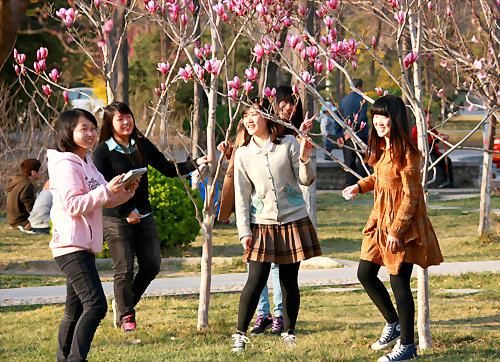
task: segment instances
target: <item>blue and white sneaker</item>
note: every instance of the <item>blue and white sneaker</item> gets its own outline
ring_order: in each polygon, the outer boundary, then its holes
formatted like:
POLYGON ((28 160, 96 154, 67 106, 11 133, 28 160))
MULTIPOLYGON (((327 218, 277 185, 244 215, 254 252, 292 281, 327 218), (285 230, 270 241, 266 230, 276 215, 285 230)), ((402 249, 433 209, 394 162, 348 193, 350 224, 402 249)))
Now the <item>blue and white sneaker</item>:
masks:
POLYGON ((396 323, 390 324, 386 323, 385 327, 383 329, 380 339, 376 342, 371 345, 372 350, 381 350, 389 347, 396 343, 400 336, 400 326, 399 321, 395 322, 396 323))
POLYGON ((236 333, 232 335, 233 343, 232 352, 237 352, 244 351, 245 349, 245 345, 250 342, 249 338, 239 333, 236 333))
POLYGON ((404 345, 400 343, 399 339, 397 343, 390 354, 388 354, 378 359, 377 362, 405 361, 412 359, 417 358, 417 353, 415 344, 404 345))

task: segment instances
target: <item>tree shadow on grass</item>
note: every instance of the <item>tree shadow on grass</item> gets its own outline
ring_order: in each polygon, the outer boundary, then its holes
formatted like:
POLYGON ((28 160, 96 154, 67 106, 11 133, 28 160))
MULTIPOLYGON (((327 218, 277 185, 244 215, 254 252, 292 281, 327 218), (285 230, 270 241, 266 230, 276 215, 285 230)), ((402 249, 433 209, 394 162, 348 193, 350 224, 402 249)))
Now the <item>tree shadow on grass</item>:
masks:
POLYGON ((464 318, 447 320, 433 321, 432 320, 431 325, 441 325, 445 326, 464 325, 464 324, 473 327, 483 327, 487 326, 489 328, 496 330, 500 330, 500 315, 494 316, 481 317, 469 318, 464 318))
POLYGON ((329 253, 344 253, 359 252, 361 245, 361 241, 358 239, 336 238, 329 238, 327 239, 323 239, 320 244, 324 254, 329 253))
MULTIPOLYGON (((32 305, 24 305, 8 306, 0 307, 0 312, 4 313, 9 312, 17 312, 30 311, 34 311, 42 308, 46 306, 45 304, 34 304, 32 305)), ((54 305, 58 305, 56 304, 51 304, 54 305)), ((64 303, 60 303, 61 305, 64 303)))

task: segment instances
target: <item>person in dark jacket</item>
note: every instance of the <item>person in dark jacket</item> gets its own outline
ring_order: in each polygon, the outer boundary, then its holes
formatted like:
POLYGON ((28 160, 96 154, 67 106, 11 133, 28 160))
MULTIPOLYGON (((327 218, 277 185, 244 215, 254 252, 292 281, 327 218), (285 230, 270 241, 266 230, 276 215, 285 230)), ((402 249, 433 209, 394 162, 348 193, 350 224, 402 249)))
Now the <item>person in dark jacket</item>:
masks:
MULTIPOLYGON (((149 200, 147 174, 143 174, 134 195, 130 200, 117 207, 103 210, 103 232, 113 262, 114 276, 114 294, 113 307, 115 328, 121 327, 126 332, 131 332, 136 330, 135 306, 148 286, 159 272, 161 259, 159 239, 149 200), (134 276, 134 254, 137 258, 138 270, 134 276)), ((133 169, 151 166, 167 177, 178 177, 175 164, 167 160, 164 156, 136 127, 132 112, 126 103, 113 102, 104 109, 103 123, 99 138, 99 144, 94 153, 94 164, 107 180, 133 169)), ((210 162, 205 156, 196 160, 177 163, 181 176, 193 171, 196 167, 210 162)))
MULTIPOLYGON (((350 125, 353 130, 365 144, 368 142, 368 136, 369 132, 367 112, 368 104, 360 94, 352 91, 339 102, 338 107, 337 115, 344 120, 344 122, 350 125)), ((361 160, 354 150, 343 148, 344 163, 361 176, 368 176, 361 163, 361 160)), ((338 143, 354 148, 356 148, 348 132, 346 131, 336 121, 335 126, 335 131, 338 143)), ((354 184, 358 179, 352 174, 348 172, 346 183, 349 185, 354 184)), ((353 79, 353 83, 355 87, 362 91, 362 79, 353 79)))
POLYGON ((33 183, 41 178, 41 162, 36 159, 25 159, 21 164, 21 175, 18 175, 11 178, 7 185, 7 222, 12 227, 18 227, 22 230, 26 229, 30 229, 28 218, 35 202, 35 191, 33 183))

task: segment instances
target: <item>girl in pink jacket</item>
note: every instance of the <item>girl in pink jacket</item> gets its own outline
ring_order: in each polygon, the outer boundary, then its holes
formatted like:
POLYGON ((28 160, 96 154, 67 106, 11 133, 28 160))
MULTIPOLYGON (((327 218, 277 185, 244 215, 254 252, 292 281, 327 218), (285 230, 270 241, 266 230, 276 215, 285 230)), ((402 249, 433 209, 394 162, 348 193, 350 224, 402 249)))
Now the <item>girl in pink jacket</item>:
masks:
POLYGON ((129 184, 119 183, 123 175, 117 176, 107 183, 86 153, 94 147, 98 132, 96 119, 90 112, 80 109, 75 109, 61 114, 56 123, 56 148, 47 150, 50 187, 53 198, 53 205, 50 212, 53 225, 50 245, 56 262, 67 278, 67 295, 64 316, 59 327, 57 354, 57 361, 85 361, 94 335, 100 322, 106 314, 107 304, 103 289, 95 264, 95 254, 100 253, 103 245, 101 208, 119 205, 132 197, 139 181, 129 184))

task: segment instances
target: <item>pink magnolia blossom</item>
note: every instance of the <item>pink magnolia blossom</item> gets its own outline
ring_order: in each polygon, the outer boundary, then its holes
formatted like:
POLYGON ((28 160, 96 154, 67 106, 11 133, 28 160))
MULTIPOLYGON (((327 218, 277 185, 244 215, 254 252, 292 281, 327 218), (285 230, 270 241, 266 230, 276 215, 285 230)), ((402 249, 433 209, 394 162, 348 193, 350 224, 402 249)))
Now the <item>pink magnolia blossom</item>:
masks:
POLYGON ((403 63, 405 68, 407 68, 411 65, 418 59, 418 55, 416 53, 412 52, 411 52, 404 58, 403 63))
POLYGON ((102 1, 103 0, 94 0, 94 3, 96 7, 99 7, 101 5, 102 1))
POLYGON ((203 67, 198 64, 195 64, 193 67, 194 71, 199 79, 202 80, 204 79, 204 73, 205 71, 203 67))
POLYGON ((375 36, 372 36, 371 43, 372 47, 373 47, 375 48, 377 44, 377 40, 375 36))
POLYGON ((237 90, 241 88, 241 85, 240 80, 238 76, 235 76, 233 80, 227 82, 227 86, 231 88, 237 89, 237 90))
POLYGON ((381 96, 383 95, 383 92, 381 87, 376 87, 375 89, 378 95, 381 96))
POLYGON ((353 61, 352 59, 351 64, 354 70, 358 69, 357 68, 357 63, 354 59, 353 61))
POLYGON ((300 77, 303 82, 307 84, 311 84, 314 83, 315 80, 314 79, 310 74, 308 71, 303 71, 300 75, 300 77))
POLYGON ((303 42, 301 41, 297 43, 296 47, 295 47, 297 51, 302 52, 304 50, 305 46, 303 42))
POLYGON ((205 44, 202 50, 202 51, 205 56, 206 57, 210 55, 211 51, 211 45, 209 44, 205 44))
POLYGON ((169 7, 169 9, 170 17, 173 22, 177 22, 180 12, 181 9, 180 8, 177 4, 171 4, 169 7))
POLYGON ((323 21, 327 27, 328 28, 330 29, 331 28, 334 26, 334 21, 332 17, 328 16, 324 18, 323 21))
POLYGON ((145 5, 145 9, 151 14, 155 13, 160 5, 155 2, 156 1, 150 0, 145 5))
POLYGON ((438 90, 436 94, 437 96, 441 98, 442 97, 444 93, 444 89, 442 88, 438 90))
POLYGON ((293 84, 292 87, 292 91, 294 94, 298 94, 299 92, 299 88, 297 84, 293 84))
POLYGON ((66 9, 64 8, 60 8, 60 9, 56 11, 56 15, 62 19, 64 21, 66 17, 66 9))
POLYGON ((305 16, 307 12, 306 8, 303 7, 305 6, 299 5, 298 8, 299 13, 301 16, 305 16))
POLYGON ((331 59, 327 59, 326 64, 328 73, 329 72, 330 72, 335 68, 335 64, 334 63, 331 59))
POLYGON ((400 6, 398 5, 400 5, 398 0, 392 0, 390 1, 393 8, 396 8, 400 6))
POLYGON ((192 67, 188 64, 184 67, 186 68, 179 68, 178 76, 183 79, 186 84, 189 79, 193 78, 193 72, 192 67))
POLYGON ((318 73, 322 73, 323 69, 323 64, 320 59, 316 59, 314 62, 314 66, 317 72, 318 73))
POLYGON ((41 72, 42 71, 45 71, 46 69, 46 63, 45 59, 41 59, 41 61, 40 59, 38 63, 40 67, 41 72))
POLYGON ((63 22, 69 27, 73 24, 75 20, 79 15, 79 13, 77 9, 76 11, 72 8, 70 8, 66 10, 65 8, 60 8, 57 12, 56 10, 56 15, 60 17, 63 22))
POLYGON ((162 92, 166 91, 166 84, 162 82, 160 85, 160 87, 162 91, 162 92))
POLYGON ((402 10, 398 12, 395 12, 394 17, 398 23, 398 24, 402 24, 404 22, 405 18, 404 10, 403 12, 402 10))
POLYGON ((276 94, 276 90, 275 88, 269 89, 271 88, 267 87, 264 90, 264 96, 268 98, 274 98, 276 94))
POLYGON ((246 79, 255 81, 258 74, 258 72, 257 68, 254 67, 253 69, 251 68, 247 68, 245 71, 245 77, 246 79))
POLYGON ((471 41, 475 43, 479 43, 479 41, 474 34, 473 37, 472 36, 471 41))
POLYGON ((217 74, 221 65, 221 61, 220 60, 216 60, 213 59, 206 61, 204 67, 207 71, 208 72, 214 74, 214 75, 217 74))
POLYGON ((452 12, 450 8, 448 7, 447 6, 446 13, 448 17, 449 15, 449 18, 452 14, 452 12))
POLYGON ((389 95, 388 94, 388 90, 385 90, 383 94, 383 96, 389 95))
POLYGON ((325 2, 325 5, 332 10, 335 10, 338 5, 339 1, 337 0, 329 0, 325 2))
POLYGON ((472 104, 470 104, 467 109, 469 112, 473 111, 474 109, 474 105, 472 104))
POLYGON ((49 74, 49 77, 55 82, 57 82, 58 79, 61 75, 62 74, 58 72, 57 69, 54 68, 49 74))
POLYGON ((318 53, 318 51, 317 47, 313 46, 311 47, 307 47, 306 50, 306 54, 313 60, 315 59, 318 53))
POLYGON ((104 25, 103 30, 105 34, 109 34, 112 31, 113 27, 114 24, 112 19, 110 19, 106 21, 104 25))
POLYGON ((13 53, 13 57, 16 61, 17 59, 19 54, 16 48, 14 48, 13 53))
POLYGON ((230 97, 234 99, 237 99, 239 95, 237 89, 232 88, 232 89, 229 90, 228 95, 230 97))
POLYGON ((331 30, 330 28, 329 35, 333 38, 331 39, 335 40, 337 36, 337 32, 336 28, 332 28, 331 30))
POLYGON ((17 60, 20 65, 24 64, 24 63, 26 59, 26 55, 22 53, 18 55, 17 60))
POLYGON ((350 119, 349 119, 347 123, 349 127, 350 127, 352 123, 350 119))
POLYGON ((38 62, 34 62, 33 66, 35 73, 40 73, 42 71, 39 63, 38 62))
POLYGON ((359 113, 356 113, 354 116, 354 120, 353 120, 355 124, 358 122, 359 117, 359 113))
POLYGON ((98 40, 97 44, 99 48, 104 48, 106 44, 106 41, 102 39, 98 40))
POLYGON ((202 58, 203 60, 203 53, 200 51, 201 50, 195 47, 194 49, 194 53, 197 58, 201 60, 202 58))
POLYGON ((484 80, 487 76, 488 75, 484 72, 478 72, 477 75, 478 78, 482 80, 484 80))
POLYGON ((301 38, 300 35, 288 35, 287 38, 288 43, 290 44, 291 48, 295 48, 300 41, 301 38))
POLYGON ((427 4, 427 6, 428 10, 432 11, 433 7, 433 5, 431 1, 430 0, 427 4))
POLYGON ((305 48, 304 51, 303 49, 300 55, 301 59, 304 60, 307 58, 307 52, 305 48))
POLYGON ((243 83, 243 87, 246 93, 249 93, 253 88, 252 82, 251 81, 247 81, 243 83))
POLYGON ((46 84, 48 85, 42 85, 42 89, 44 93, 48 96, 50 96, 51 95, 53 91, 51 90, 50 85, 46 84))
POLYGON ((362 121, 360 124, 360 131, 363 130, 366 125, 366 122, 362 121))
POLYGON ((156 87, 154 89, 156 95, 159 96, 161 95, 159 94, 161 94, 159 89, 156 87))
POLYGON ((159 71, 164 75, 165 75, 169 72, 170 68, 170 64, 167 62, 162 62, 161 63, 157 63, 158 65, 159 66, 155 69, 159 71))
POLYGON ((37 51, 37 60, 39 61, 43 59, 46 59, 48 55, 48 49, 44 47, 40 47, 37 51))
POLYGON ((180 17, 180 21, 183 26, 185 26, 187 24, 188 18, 186 14, 182 14, 180 17))
POLYGON ((260 17, 264 17, 268 13, 265 5, 261 3, 258 3, 256 7, 255 6, 255 11, 258 13, 260 17))
POLYGON ((63 96, 65 103, 68 103, 69 101, 69 95, 67 91, 65 89, 63 92, 63 96))
POLYGON ((214 4, 213 10, 218 14, 216 15, 221 16, 225 13, 224 6, 224 5, 220 2, 215 5, 214 4))
POLYGON ((479 70, 481 70, 483 65, 482 61, 484 61, 484 58, 480 59, 482 60, 478 60, 476 59, 473 63, 473 68, 479 70))
POLYGON ((259 64, 265 52, 263 47, 259 44, 255 44, 255 45, 253 49, 253 53, 256 57, 257 64, 258 62, 259 64))
POLYGON ((20 69, 19 65, 15 64, 17 65, 14 65, 14 67, 16 74, 17 74, 19 75, 21 71, 21 67, 20 69))

